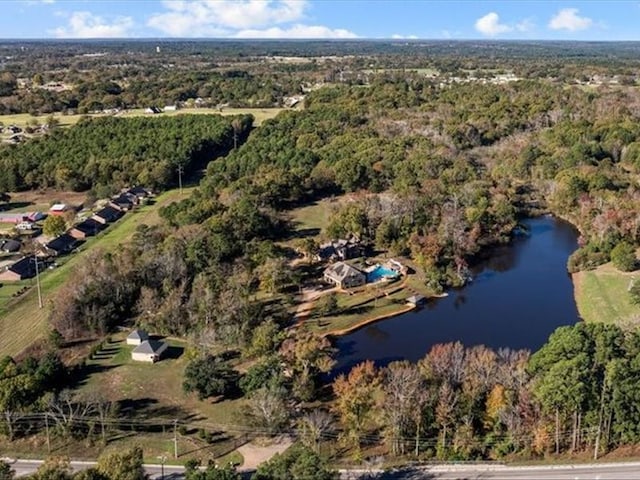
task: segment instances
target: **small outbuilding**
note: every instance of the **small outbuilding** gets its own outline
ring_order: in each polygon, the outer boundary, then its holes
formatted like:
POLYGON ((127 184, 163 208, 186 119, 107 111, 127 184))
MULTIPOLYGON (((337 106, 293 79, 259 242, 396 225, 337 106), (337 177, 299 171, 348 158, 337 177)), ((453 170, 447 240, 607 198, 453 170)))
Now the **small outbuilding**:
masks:
POLYGON ((153 363, 161 360, 163 353, 167 350, 168 346, 165 342, 153 340, 145 340, 132 351, 132 360, 137 361, 153 363))
POLYGON ((129 345, 139 345, 145 341, 149 340, 149 334, 144 330, 139 329, 135 329, 127 336, 126 343, 129 345))
POLYGON ((58 216, 64 215, 67 210, 68 212, 68 206, 65 204, 61 203, 57 203, 57 204, 52 205, 49 210, 49 214, 51 215, 58 216))
POLYGON ((11 239, 0 239, 0 252, 9 253, 14 253, 19 251, 21 247, 21 243, 19 241, 11 239))
POLYGON ((415 306, 419 306, 422 305, 426 302, 426 298, 420 294, 416 294, 411 296, 406 299, 407 304, 415 306))

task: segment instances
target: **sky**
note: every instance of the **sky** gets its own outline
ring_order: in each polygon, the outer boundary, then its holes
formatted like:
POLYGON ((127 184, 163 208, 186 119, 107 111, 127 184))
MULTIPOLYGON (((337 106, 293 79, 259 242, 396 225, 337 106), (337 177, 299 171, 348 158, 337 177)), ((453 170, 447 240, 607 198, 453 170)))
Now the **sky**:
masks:
POLYGON ((605 1, 505 0, 499 1, 469 0, 160 0, 0 0, 0 38, 260 38, 281 38, 448 39, 561 40, 640 40, 640 1, 605 1))

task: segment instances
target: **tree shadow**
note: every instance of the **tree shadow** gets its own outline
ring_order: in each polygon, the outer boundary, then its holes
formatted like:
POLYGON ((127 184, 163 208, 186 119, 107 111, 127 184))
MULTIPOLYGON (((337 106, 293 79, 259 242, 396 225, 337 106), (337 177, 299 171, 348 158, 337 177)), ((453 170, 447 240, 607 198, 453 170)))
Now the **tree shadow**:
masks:
POLYGON ((90 364, 76 369, 70 374, 70 379, 69 384, 75 388, 86 385, 89 380, 93 375, 100 374, 104 373, 117 367, 118 366, 112 365, 90 364))
POLYGON ((19 208, 25 208, 29 206, 35 204, 32 202, 11 202, 4 204, 0 204, 0 211, 4 211, 19 208))

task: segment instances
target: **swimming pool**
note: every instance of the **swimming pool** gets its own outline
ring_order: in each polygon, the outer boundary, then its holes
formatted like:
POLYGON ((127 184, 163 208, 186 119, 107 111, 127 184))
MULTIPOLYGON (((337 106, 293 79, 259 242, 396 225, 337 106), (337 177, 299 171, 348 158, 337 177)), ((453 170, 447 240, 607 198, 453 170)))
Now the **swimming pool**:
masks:
POLYGON ((373 270, 367 273, 367 283, 373 283, 382 279, 391 278, 395 278, 399 276, 398 272, 387 267, 381 265, 377 265, 373 270))

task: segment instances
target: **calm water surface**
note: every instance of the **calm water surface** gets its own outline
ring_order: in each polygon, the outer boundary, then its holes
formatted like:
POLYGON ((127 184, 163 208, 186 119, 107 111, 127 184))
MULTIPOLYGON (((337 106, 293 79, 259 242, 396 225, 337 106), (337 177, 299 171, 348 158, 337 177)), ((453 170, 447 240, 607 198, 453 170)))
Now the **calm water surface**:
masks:
POLYGON ((370 359, 381 365, 400 359, 415 361, 423 357, 434 344, 459 340, 466 346, 483 344, 495 348, 504 347, 537 350, 558 326, 576 323, 579 319, 573 295, 573 286, 566 267, 568 257, 577 247, 577 232, 569 223, 548 216, 523 221, 530 230, 530 236, 517 238, 509 245, 496 249, 489 259, 474 269, 473 282, 463 289, 450 291, 448 297, 431 301, 422 309, 379 322, 337 339, 335 343, 339 351, 336 373, 347 370, 363 360, 370 359))

